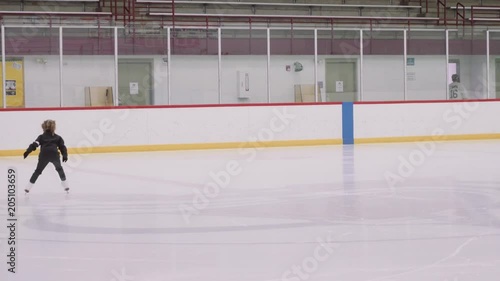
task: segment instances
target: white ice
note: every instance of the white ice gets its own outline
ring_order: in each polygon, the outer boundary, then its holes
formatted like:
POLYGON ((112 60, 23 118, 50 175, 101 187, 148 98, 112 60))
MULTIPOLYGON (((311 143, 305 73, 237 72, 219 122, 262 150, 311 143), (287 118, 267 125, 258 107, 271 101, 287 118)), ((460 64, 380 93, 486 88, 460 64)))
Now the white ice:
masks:
POLYGON ((28 196, 23 190, 36 164, 36 156, 0 158, 1 192, 1 269, 0 280, 49 281, 264 281, 272 280, 353 281, 500 281, 500 141, 430 143, 423 147, 413 143, 364 145, 275 148, 252 150, 226 150, 70 155, 72 162, 65 165, 71 191, 66 195, 52 166, 48 166, 28 196), (18 169, 16 274, 7 272, 7 169, 10 165, 18 169), (210 175, 228 171, 228 166, 235 174, 225 178, 230 184, 218 183, 210 175))

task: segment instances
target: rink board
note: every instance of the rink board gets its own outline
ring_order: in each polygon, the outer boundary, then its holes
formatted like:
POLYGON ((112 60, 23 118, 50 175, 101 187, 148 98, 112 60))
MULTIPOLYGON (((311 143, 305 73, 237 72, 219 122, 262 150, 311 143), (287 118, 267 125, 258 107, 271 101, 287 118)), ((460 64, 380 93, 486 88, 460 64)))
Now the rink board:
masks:
POLYGON ((53 119, 57 121, 57 132, 62 135, 71 153, 85 154, 90 153, 172 150, 213 149, 290 146, 327 145, 396 142, 495 139, 500 139, 500 122, 494 122, 500 111, 500 101, 496 100, 481 101, 453 102, 448 101, 331 103, 311 104, 272 104, 197 106, 175 106, 112 108, 70 108, 12 109, 0 111, 0 123, 4 133, 0 141, 0 156, 14 156, 21 155, 29 144, 41 133, 40 125, 44 119, 53 119))
POLYGON ((187 107, 157 107, 114 109, 87 109, 79 108, 50 110, 42 109, 0 111, 0 124, 4 129, 5 135, 0 140, 0 156, 21 155, 26 148, 41 132, 40 124, 46 119, 53 119, 57 121, 57 131, 64 139, 71 153, 120 152, 165 150, 208 149, 285 146, 342 144, 342 105, 337 103, 318 106, 302 105, 251 106, 187 107))
POLYGON ((500 102, 496 100, 483 101, 437 102, 378 103, 357 103, 354 107, 354 143, 406 142, 425 141, 464 140, 500 139, 500 123, 495 121, 500 111, 500 102))

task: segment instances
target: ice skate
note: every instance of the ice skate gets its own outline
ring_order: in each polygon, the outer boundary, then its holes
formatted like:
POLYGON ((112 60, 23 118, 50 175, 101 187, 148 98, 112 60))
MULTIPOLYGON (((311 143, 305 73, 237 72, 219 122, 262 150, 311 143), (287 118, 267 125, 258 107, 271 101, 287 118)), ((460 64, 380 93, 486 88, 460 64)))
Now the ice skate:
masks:
POLYGON ((32 182, 31 184, 30 182, 26 187, 24 191, 25 191, 26 194, 28 194, 33 186, 32 182))
POLYGON ((62 181, 61 184, 63 186, 64 190, 65 191, 69 193, 69 189, 70 189, 66 180, 64 181, 62 181))

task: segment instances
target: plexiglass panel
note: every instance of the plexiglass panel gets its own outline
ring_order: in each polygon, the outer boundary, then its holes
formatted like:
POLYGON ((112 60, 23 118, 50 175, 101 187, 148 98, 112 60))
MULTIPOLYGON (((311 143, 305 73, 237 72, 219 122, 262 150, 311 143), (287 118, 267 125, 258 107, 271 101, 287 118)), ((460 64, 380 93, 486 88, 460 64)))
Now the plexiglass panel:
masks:
POLYGON ((405 65, 404 56, 404 31, 385 31, 375 30, 373 31, 364 31, 363 44, 363 71, 362 76, 363 90, 363 101, 391 101, 404 100, 405 77, 404 76, 405 65))
POLYGON ((143 29, 139 32, 124 28, 120 28, 118 34, 118 90, 119 104, 125 106, 148 105, 165 105, 169 103, 168 92, 168 38, 166 29, 143 29))
POLYGON ((218 31, 215 29, 173 29, 171 33, 171 100, 172 104, 219 104, 218 46, 218 31))
POLYGON ((270 61, 270 78, 271 102, 275 103, 286 102, 312 102, 316 101, 314 69, 314 30, 271 30, 270 35, 270 50, 271 54, 270 61))
POLYGON ((111 106, 114 104, 113 99, 113 94, 115 90, 115 67, 114 44, 114 30, 110 28, 106 29, 100 28, 63 28, 63 106, 111 106))
POLYGON ((490 39, 489 58, 490 69, 489 90, 489 99, 500 99, 500 32, 489 32, 490 39))
POLYGON ((360 31, 352 30, 318 30, 318 86, 321 96, 321 101, 333 102, 344 101, 358 101, 360 97, 360 31))
POLYGON ((407 100, 445 100, 448 89, 447 77, 446 44, 446 34, 444 30, 438 31, 410 31, 407 32, 407 62, 406 66, 407 74, 407 100))
POLYGON ((486 30, 475 29, 475 30, 467 29, 464 31, 449 31, 449 51, 450 53, 448 82, 450 85, 454 83, 460 86, 458 92, 452 89, 456 87, 450 87, 448 97, 450 99, 483 99, 487 98, 487 65, 486 54, 487 50, 486 45, 486 30))
POLYGON ((17 28, 5 27, 6 78, 6 95, 7 107, 58 107, 61 105, 59 40, 59 28, 17 28))
POLYGON ((236 30, 230 29, 221 31, 221 40, 222 68, 221 72, 222 86, 222 103, 266 103, 268 99, 267 92, 267 30, 236 30))

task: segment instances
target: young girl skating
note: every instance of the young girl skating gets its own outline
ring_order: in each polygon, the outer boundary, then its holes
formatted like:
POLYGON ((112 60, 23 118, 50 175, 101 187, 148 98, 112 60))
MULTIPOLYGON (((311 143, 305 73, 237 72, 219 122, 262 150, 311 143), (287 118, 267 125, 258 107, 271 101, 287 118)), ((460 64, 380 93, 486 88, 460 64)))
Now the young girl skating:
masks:
POLYGON ((39 135, 35 141, 31 144, 29 146, 24 154, 24 159, 39 146, 41 147, 37 166, 33 174, 30 179, 30 182, 24 191, 28 194, 38 178, 49 163, 52 163, 58 173, 65 191, 69 191, 65 173, 61 163, 59 151, 62 153, 62 161, 66 162, 68 159, 67 149, 61 136, 55 134, 56 124, 54 120, 47 120, 42 123, 43 134, 39 135))

